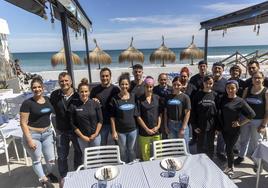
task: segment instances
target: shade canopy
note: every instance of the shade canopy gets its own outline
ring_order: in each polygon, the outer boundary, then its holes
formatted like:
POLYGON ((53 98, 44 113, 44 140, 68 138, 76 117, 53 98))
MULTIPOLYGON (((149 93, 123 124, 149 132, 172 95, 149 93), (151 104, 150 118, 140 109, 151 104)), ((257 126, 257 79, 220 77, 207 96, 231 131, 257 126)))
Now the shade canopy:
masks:
POLYGON ((200 59, 204 58, 204 54, 203 50, 199 49, 194 43, 194 36, 192 36, 192 41, 190 45, 180 53, 180 60, 189 59, 192 61, 191 64, 193 64, 193 58, 194 59, 200 59))
MULTIPOLYGON (((51 59, 51 64, 53 67, 59 64, 66 64, 65 52, 64 49, 61 49, 58 53, 54 54, 51 59)), ((72 62, 75 64, 81 64, 80 58, 77 54, 73 53, 71 54, 72 62)))
POLYGON ((245 26, 250 25, 255 25, 259 24, 266 23, 268 22, 268 1, 265 1, 265 2, 252 6, 233 12, 222 16, 205 21, 200 23, 201 27, 201 29, 211 30, 213 31, 217 30, 221 30, 233 27, 245 26))
POLYGON ((144 61, 144 54, 140 51, 133 47, 133 36, 131 39, 130 46, 124 51, 120 54, 119 59, 119 63, 125 62, 128 61, 126 62, 131 62, 133 67, 133 62, 138 62, 143 63, 144 61))
POLYGON ((157 61, 161 61, 162 62, 162 66, 166 66, 164 64, 164 62, 168 61, 173 63, 174 61, 175 63, 176 57, 176 56, 174 52, 165 46, 164 41, 164 36, 162 36, 162 43, 160 47, 153 52, 150 56, 150 62, 153 63, 157 61))
MULTIPOLYGON (((110 64, 112 63, 112 59, 110 55, 102 50, 98 45, 96 39, 94 39, 94 42, 96 46, 93 50, 93 51, 89 53, 89 63, 100 64, 110 64)), ((85 63, 87 63, 86 59, 85 58, 85 63)))

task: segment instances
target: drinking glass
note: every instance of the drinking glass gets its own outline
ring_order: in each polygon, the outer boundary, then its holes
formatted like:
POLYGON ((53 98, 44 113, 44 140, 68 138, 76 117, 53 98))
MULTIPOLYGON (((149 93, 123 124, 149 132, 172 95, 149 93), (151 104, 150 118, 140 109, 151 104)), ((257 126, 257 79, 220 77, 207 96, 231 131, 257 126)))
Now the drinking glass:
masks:
POLYGON ((175 166, 169 164, 167 165, 168 177, 174 177, 176 174, 176 170, 175 166))
POLYGON ((107 188, 107 180, 106 179, 102 180, 99 179, 98 182, 98 188, 107 188))
POLYGON ((188 186, 189 180, 189 176, 188 175, 183 173, 184 174, 180 174, 179 176, 179 180, 181 188, 187 188, 188 186))

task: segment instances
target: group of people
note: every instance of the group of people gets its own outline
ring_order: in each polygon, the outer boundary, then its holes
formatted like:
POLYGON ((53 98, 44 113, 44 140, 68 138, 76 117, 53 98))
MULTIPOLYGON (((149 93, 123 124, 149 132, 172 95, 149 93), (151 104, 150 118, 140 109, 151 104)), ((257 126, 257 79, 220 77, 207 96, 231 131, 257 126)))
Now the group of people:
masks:
POLYGON ((122 73, 118 79, 118 86, 111 84, 112 71, 108 68, 100 69, 100 84, 91 89, 86 79, 82 80, 78 87, 77 92, 73 87, 70 75, 65 72, 60 73, 58 79, 60 89, 51 92, 50 98, 43 96, 44 89, 42 79, 34 78, 31 83, 31 88, 33 92, 33 97, 24 101, 20 109, 21 125, 24 135, 23 139, 25 147, 33 162, 33 168, 41 183, 47 187, 51 185, 50 181, 57 180, 52 173, 55 163, 54 139, 56 140, 58 169, 62 180, 68 173, 68 157, 71 141, 74 149, 74 166, 75 170, 82 162, 84 149, 88 147, 111 144, 119 145, 121 159, 126 162, 130 162, 138 158, 149 160, 151 156, 151 143, 157 140, 169 138, 184 138, 189 152, 190 130, 192 130, 192 142, 197 142, 197 153, 205 153, 213 159, 215 134, 217 137, 217 146, 216 153, 219 159, 226 160, 225 152, 227 156, 228 165, 225 171, 229 176, 233 174, 233 165, 241 163, 248 152, 249 143, 255 148, 258 143, 260 133, 264 131, 268 121, 268 96, 266 88, 268 81, 259 70, 259 63, 255 60, 248 63, 247 68, 251 77, 244 82, 240 77, 242 72, 240 66, 234 65, 230 70, 230 80, 223 78, 224 64, 216 62, 212 65, 212 74, 208 74, 208 64, 202 60, 198 64, 199 73, 191 77, 187 66, 181 69, 180 76, 176 76, 172 81, 172 86, 168 85, 168 77, 166 73, 161 73, 158 77, 158 86, 152 76, 143 77, 143 67, 139 64, 133 65, 133 72, 134 80, 131 82, 129 73, 122 73), (55 138, 50 124, 52 112, 56 115, 56 134, 55 138), (239 156, 235 161, 233 152, 235 144, 240 146, 239 156), (46 173, 42 167, 41 158, 42 154, 46 161, 46 173), (113 142, 108 140, 110 134, 113 142))

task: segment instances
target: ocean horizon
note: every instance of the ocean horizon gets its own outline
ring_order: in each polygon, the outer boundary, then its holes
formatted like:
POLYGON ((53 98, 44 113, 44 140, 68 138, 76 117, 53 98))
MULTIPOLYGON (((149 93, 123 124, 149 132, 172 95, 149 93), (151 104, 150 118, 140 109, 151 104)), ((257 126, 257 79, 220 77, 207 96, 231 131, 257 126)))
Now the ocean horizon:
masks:
MULTIPOLYGON (((65 65, 59 65, 54 68, 51 64, 51 56, 58 52, 53 52, 27 52, 11 53, 13 59, 19 59, 23 71, 30 72, 50 71, 61 70, 65 70, 65 65)), ((208 47, 208 62, 211 63, 222 60, 227 57, 233 54, 237 51, 244 55, 251 53, 257 50, 261 53, 268 52, 268 45, 249 45, 247 46, 226 46, 208 47)), ((108 65, 101 65, 101 67, 107 66, 111 68, 116 67, 120 68, 129 67, 131 63, 125 62, 127 63, 119 63, 118 58, 120 54, 124 49, 118 49, 116 50, 104 50, 112 57, 112 64, 108 65)), ((81 65, 73 65, 74 70, 80 70, 87 69, 87 65, 83 63, 86 55, 86 51, 72 51, 80 57, 81 61, 81 65)), ((165 62, 165 64, 181 64, 189 64, 191 60, 186 60, 180 61, 179 56, 180 52, 186 48, 169 48, 174 51, 176 55, 176 62, 174 63, 165 62)), ((143 66, 150 66, 154 65, 149 62, 150 54, 156 49, 139 49, 144 55, 144 61, 143 66)), ((97 69, 98 65, 94 64, 90 64, 92 69, 97 69)), ((198 59, 193 62, 199 61, 198 59)), ((161 62, 155 62, 159 64, 161 62)))

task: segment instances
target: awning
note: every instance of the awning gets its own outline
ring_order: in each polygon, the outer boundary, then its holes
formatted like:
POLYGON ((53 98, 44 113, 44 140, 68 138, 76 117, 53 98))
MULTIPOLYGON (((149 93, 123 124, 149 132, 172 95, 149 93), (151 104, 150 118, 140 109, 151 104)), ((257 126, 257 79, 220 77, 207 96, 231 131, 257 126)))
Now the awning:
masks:
POLYGON ((77 31, 79 31, 80 27, 84 27, 88 30, 90 30, 92 23, 82 8, 77 0, 22 0, 6 0, 6 1, 27 11, 46 19, 48 17, 45 9, 49 8, 46 5, 47 2, 52 3, 52 7, 54 15, 56 19, 60 20, 60 12, 61 12, 65 11, 68 18, 68 26, 77 31))
POLYGON ((256 5, 243 9, 212 19, 205 21, 200 23, 201 27, 201 29, 211 30, 213 31, 217 30, 221 30, 233 27, 245 26, 252 25, 267 23, 268 23, 268 1, 264 2, 256 5))

